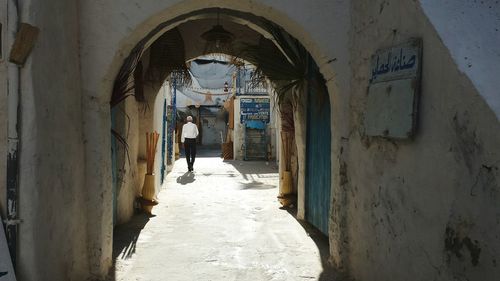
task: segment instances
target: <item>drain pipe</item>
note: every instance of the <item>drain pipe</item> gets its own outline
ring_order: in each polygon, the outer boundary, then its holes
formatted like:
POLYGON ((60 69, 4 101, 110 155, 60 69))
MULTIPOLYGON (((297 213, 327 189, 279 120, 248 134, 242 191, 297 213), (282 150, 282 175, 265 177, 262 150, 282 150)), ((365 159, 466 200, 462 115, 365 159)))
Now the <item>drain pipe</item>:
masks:
MULTIPOLYGON (((20 95, 20 66, 9 62, 8 65, 8 130, 7 181, 7 208, 6 235, 13 266, 16 267, 17 241, 18 226, 19 221, 18 216, 18 166, 19 168, 18 155, 19 140, 18 131, 19 99, 20 95)), ((14 42, 18 31, 19 21, 19 14, 18 0, 9 0, 7 3, 8 7, 7 34, 7 41, 10 48, 14 42)))

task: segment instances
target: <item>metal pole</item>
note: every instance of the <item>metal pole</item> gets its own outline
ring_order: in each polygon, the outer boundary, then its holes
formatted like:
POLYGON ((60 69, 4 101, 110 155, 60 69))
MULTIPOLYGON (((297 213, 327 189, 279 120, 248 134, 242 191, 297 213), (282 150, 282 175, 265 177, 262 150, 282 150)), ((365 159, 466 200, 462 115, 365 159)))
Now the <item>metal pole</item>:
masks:
MULTIPOLYGON (((8 67, 8 137, 7 142, 8 146, 7 157, 7 209, 6 232, 6 236, 13 266, 16 267, 17 240, 18 224, 18 170, 18 149, 19 145, 18 124, 19 107, 20 85, 20 70, 18 65, 9 62, 8 67)), ((13 44, 18 30, 19 21, 18 14, 18 0, 11 0, 7 3, 8 7, 8 42, 10 47, 13 44)))

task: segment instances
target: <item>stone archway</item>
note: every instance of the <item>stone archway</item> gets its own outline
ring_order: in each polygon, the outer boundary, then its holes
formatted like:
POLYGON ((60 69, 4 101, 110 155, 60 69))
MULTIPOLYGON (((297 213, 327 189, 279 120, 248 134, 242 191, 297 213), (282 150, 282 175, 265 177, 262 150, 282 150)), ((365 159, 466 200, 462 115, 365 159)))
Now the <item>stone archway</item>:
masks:
MULTIPOLYGON (((283 27, 288 32, 301 41, 317 63, 321 72, 326 79, 332 106, 332 126, 336 128, 338 117, 347 115, 341 108, 342 97, 347 89, 347 80, 343 81, 339 77, 347 77, 349 73, 347 65, 347 31, 348 21, 346 17, 345 31, 340 26, 331 31, 332 35, 336 32, 343 38, 334 49, 341 50, 344 57, 336 57, 321 51, 325 48, 313 38, 318 26, 308 26, 304 28, 304 24, 292 19, 287 13, 294 13, 298 11, 287 11, 287 7, 272 7, 252 1, 213 1, 209 3, 201 3, 197 1, 184 1, 176 5, 160 4, 155 7, 145 4, 150 11, 144 20, 137 18, 123 19, 119 23, 126 26, 118 36, 112 35, 105 42, 106 48, 100 48, 83 39, 82 52, 87 56, 82 58, 82 77, 84 86, 84 109, 86 145, 86 185, 89 191, 88 235, 89 243, 89 252, 92 274, 104 276, 111 263, 112 225, 112 210, 108 203, 112 195, 108 188, 111 181, 111 175, 109 153, 109 96, 116 75, 122 63, 137 43, 144 39, 145 34, 166 30, 182 22, 197 17, 197 11, 207 8, 215 7, 253 14, 267 19, 283 27), (99 63, 96 58, 104 58, 99 63), (336 69, 343 69, 339 73, 336 69), (339 64, 334 68, 333 64, 339 64)), ((332 176, 338 168, 336 155, 339 145, 336 139, 332 139, 332 176)), ((135 7, 128 3, 118 9, 126 12, 135 7)), ((94 30, 91 24, 83 35, 103 32, 94 30)), ((342 130, 347 127, 347 122, 343 121, 337 130, 342 130)), ((339 11, 345 8, 347 4, 343 3, 338 7, 339 11)), ((150 42, 158 35, 154 34, 149 37, 150 42)), ((81 3, 85 15, 86 5, 81 3)))
MULTIPOLYGON (((494 70, 482 76, 480 69, 494 69, 498 60, 493 56, 481 59, 494 53, 496 45, 482 40, 484 34, 465 24, 481 13, 481 22, 494 22, 498 5, 451 3, 448 9, 422 1, 400 0, 363 1, 359 0, 318 1, 228 0, 188 1, 102 0, 80 1, 48 0, 42 1, 22 1, 21 20, 41 28, 40 37, 20 74, 22 94, 21 104, 20 203, 20 275, 21 279, 87 279, 89 268, 96 277, 104 275, 111 262, 111 207, 108 190, 111 182, 109 151, 110 136, 109 97, 113 83, 123 61, 138 42, 160 23, 207 8, 220 7, 263 17, 281 26, 306 46, 326 79, 330 96, 332 131, 332 201, 330 242, 332 258, 339 266, 342 255, 348 256, 349 268, 357 279, 389 279, 395 276, 408 280, 427 275, 429 279, 461 275, 471 279, 497 275, 498 268, 492 262, 499 250, 498 238, 490 234, 500 227, 494 220, 499 207, 491 191, 498 184, 498 111, 489 89, 498 88, 494 70), (371 57, 378 50, 401 43, 414 36, 422 37, 424 43, 422 93, 419 117, 420 128, 415 140, 398 142, 363 137, 363 122, 367 101, 366 90, 369 85, 371 57), (445 234, 450 241, 466 237, 479 242, 482 249, 478 267, 464 254, 465 259, 456 259, 453 245, 444 242, 445 234), (380 267, 380 261, 401 266, 380 267), (459 23, 453 28, 448 28, 451 19, 459 23), (387 222, 389 214, 392 224, 380 224, 381 219, 387 222)), ((4 73, 13 69, 5 59, 0 65, 0 85, 15 85, 4 73)), ((4 1, 3 7, 16 1, 4 1)), ((497 32, 492 27, 488 34, 497 32)))

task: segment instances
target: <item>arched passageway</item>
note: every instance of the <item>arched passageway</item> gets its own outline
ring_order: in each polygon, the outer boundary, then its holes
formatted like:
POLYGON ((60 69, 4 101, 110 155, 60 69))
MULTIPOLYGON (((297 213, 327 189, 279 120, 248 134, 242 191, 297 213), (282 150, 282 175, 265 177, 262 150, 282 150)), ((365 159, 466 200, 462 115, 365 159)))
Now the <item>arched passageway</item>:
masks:
MULTIPOLYGON (((9 108, 0 109, 2 131, 18 131, 19 135, 1 135, 3 153, 15 154, 7 145, 19 143, 19 175, 0 172, 0 177, 20 186, 18 204, 12 204, 17 198, 6 199, 6 185, 0 183, 2 217, 7 211, 21 220, 7 221, 11 230, 18 229, 17 266, 19 280, 75 280, 98 279, 106 275, 111 263, 113 212, 110 102, 116 77, 126 59, 146 36, 162 24, 159 36, 185 23, 204 20, 198 12, 216 8, 236 11, 232 19, 260 34, 267 33, 250 18, 263 18, 281 27, 300 42, 311 55, 326 81, 330 103, 330 121, 331 197, 329 225, 330 253, 333 263, 360 280, 453 280, 459 278, 473 280, 493 279, 500 274, 496 261, 500 249, 498 216, 499 146, 498 100, 494 90, 500 87, 496 71, 500 58, 498 54, 498 4, 488 1, 455 0, 443 6, 430 1, 394 0, 283 1, 271 0, 163 0, 103 0, 81 1, 51 0, 37 1, 7 0, 0 3, 0 22, 2 29, 0 72, 0 104, 9 108), (391 92, 397 88, 383 87, 373 79, 390 71, 387 61, 377 67, 376 56, 384 53, 390 59, 389 50, 396 47, 402 55, 403 46, 410 46, 416 56, 421 52, 420 63, 411 59, 403 65, 422 75, 421 79, 408 84, 413 96, 388 94, 384 97, 402 97, 413 113, 393 118, 402 107, 386 107, 371 95, 372 90, 391 92), (20 22, 29 23, 41 31, 23 67, 8 61, 20 22), (374 120, 395 126, 408 119, 415 130, 412 139, 391 138, 389 129, 373 126, 374 120), (382 135, 369 135, 375 127, 382 135)), ((134 97, 119 105, 133 110, 134 97)), ((295 122, 296 128, 306 132, 307 122, 295 122)), ((305 173, 297 178, 297 187, 305 186, 305 173)), ((305 217, 305 208, 298 201, 298 217, 305 217)), ((296 138, 297 147, 306 147, 307 140, 296 138)), ((135 150, 141 153, 141 138, 137 138, 135 150)), ((305 198, 306 190, 298 188, 298 198, 305 198)), ((148 49, 156 39, 151 37, 144 46, 148 49)), ((158 89, 149 91, 156 96, 158 89)))
MULTIPOLYGON (((201 12, 208 7, 199 3, 185 3, 158 13, 158 9, 154 10, 155 14, 149 18, 143 18, 141 24, 137 24, 137 28, 125 32, 126 36, 119 41, 115 41, 118 45, 102 49, 102 54, 96 54, 93 46, 82 45, 82 50, 90 58, 96 56, 102 57, 105 53, 113 59, 102 66, 83 64, 83 79, 87 85, 99 85, 99 87, 85 93, 85 112, 90 121, 85 123, 85 133, 88 137, 86 158, 87 174, 87 185, 91 194, 102 194, 100 198, 92 197, 88 205, 96 207, 90 209, 89 216, 92 227, 89 231, 89 252, 91 263, 91 267, 95 274, 102 275, 110 265, 111 243, 111 230, 112 212, 108 205, 113 195, 108 188, 111 176, 110 170, 97 168, 103 165, 113 166, 109 162, 109 153, 103 148, 107 146, 108 141, 104 136, 109 132, 107 116, 109 111, 106 109, 116 76, 119 72, 123 62, 129 54, 140 53, 140 49, 148 46, 163 32, 190 20, 196 20, 201 12)), ((223 9, 227 8, 233 11, 232 17, 237 23, 241 23, 270 38, 269 34, 260 26, 251 20, 256 18, 260 20, 266 18, 293 31, 292 35, 299 38, 318 61, 318 65, 328 82, 329 93, 337 88, 337 84, 330 78, 334 75, 330 64, 325 63, 330 55, 324 55, 306 31, 289 18, 281 14, 276 10, 268 10, 264 7, 252 2, 241 2, 223 1, 212 5, 223 9)), ((304 198, 304 182, 303 177, 304 171, 299 171, 297 179, 299 198, 304 198)), ((299 217, 304 217, 304 208, 299 199, 299 217)), ((297 140, 298 147, 304 147, 305 141, 297 140)), ((304 152, 299 157, 299 161, 304 161, 304 152)), ((300 125, 301 130, 305 128, 305 123, 300 125)), ((212 18, 215 11, 212 7, 212 18)), ((342 57, 337 61, 344 61, 342 57)), ((343 31, 338 29, 340 35, 343 31)), ((335 111, 340 114, 341 110, 335 111)))
MULTIPOLYGON (((248 85, 268 80, 275 87, 270 96, 276 104, 267 107, 272 109, 271 120, 279 126, 266 134, 279 140, 265 145, 264 157, 269 161, 279 156, 282 171, 290 173, 288 197, 286 205, 298 206, 300 219, 306 219, 328 236, 328 219, 330 211, 331 168, 330 161, 330 143, 330 101, 324 79, 312 57, 302 44, 278 25, 255 15, 227 9, 204 9, 160 24, 145 36, 133 49, 122 65, 115 80, 111 97, 112 121, 122 118, 122 128, 113 127, 113 151, 121 151, 122 158, 118 162, 113 157, 113 202, 115 207, 113 211, 114 222, 124 222, 130 218, 136 198, 142 192, 136 188, 141 185, 144 161, 144 143, 139 140, 146 130, 160 129, 159 123, 151 125, 153 119, 164 120, 163 127, 167 122, 167 135, 161 127, 162 150, 156 152, 157 163, 155 170, 157 175, 163 174, 167 168, 164 163, 173 164, 175 145, 173 128, 178 128, 175 99, 180 87, 186 83, 187 61, 197 56, 210 53, 207 49, 209 41, 201 40, 203 33, 212 26, 222 24, 234 37, 229 48, 217 51, 236 57, 227 61, 239 69, 242 59, 256 64, 255 74, 251 77, 254 81, 247 81, 248 85), (317 113, 321 113, 320 118, 326 119, 328 125, 324 127, 313 127, 319 121, 317 113), (286 152, 282 149, 273 157, 271 151, 288 145, 286 152), (311 163, 308 179, 305 179, 307 163, 311 163), (165 142, 174 149, 165 153, 165 142), (279 124, 285 121, 289 122, 285 129, 279 124), (316 182, 316 175, 320 175, 324 178, 316 182), (145 107, 144 113, 138 112, 140 107, 145 107), (137 165, 129 160, 138 158, 137 165), (123 149, 117 148, 117 143, 122 143, 123 149), (120 166, 123 172, 119 180, 120 166), (319 139, 323 145, 316 146, 319 139), (306 125, 315 130, 306 130, 306 125), (125 153, 128 158, 128 165, 125 159, 125 153), (315 135, 310 139, 305 136, 315 135), (119 113, 114 108, 120 108, 119 113), (307 188, 312 185, 315 189, 307 188)), ((239 135, 243 134, 247 139, 249 118, 241 112, 245 100, 252 99, 254 94, 244 92, 239 75, 229 86, 233 90, 231 101, 237 110, 230 113, 235 119, 231 133, 234 140, 234 154, 237 159, 247 158, 246 152, 251 150, 255 144, 242 144, 239 135)), ((326 266, 329 255, 324 243, 321 251, 323 263, 326 266)), ((156 176, 157 195, 161 188, 162 179, 156 176)), ((202 170, 203 175, 212 174, 202 170)), ((281 184, 276 180, 275 187, 281 184)))

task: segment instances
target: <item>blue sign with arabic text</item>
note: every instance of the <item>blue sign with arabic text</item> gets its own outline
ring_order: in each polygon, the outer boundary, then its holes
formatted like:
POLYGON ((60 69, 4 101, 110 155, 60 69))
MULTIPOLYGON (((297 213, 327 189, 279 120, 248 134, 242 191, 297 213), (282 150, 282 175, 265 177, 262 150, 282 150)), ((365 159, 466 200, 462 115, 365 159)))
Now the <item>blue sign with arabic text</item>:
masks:
POLYGON ((240 98, 240 123, 244 123, 248 120, 257 121, 261 121, 265 123, 269 123, 270 119, 270 98, 240 98))
POLYGON ((398 79, 413 78, 418 76, 421 60, 420 56, 421 50, 421 40, 414 39, 407 43, 377 51, 372 57, 371 64, 371 74, 370 83, 372 84, 385 81, 389 81, 398 79))
POLYGON ((417 116, 418 108, 417 108, 420 85, 420 75, 422 60, 421 56, 422 50, 422 39, 414 38, 405 43, 391 47, 378 50, 372 57, 371 64, 371 77, 370 75, 368 94, 366 101, 366 110, 364 114, 364 134, 368 136, 381 137, 395 139, 408 139, 414 136, 416 129, 417 116))

